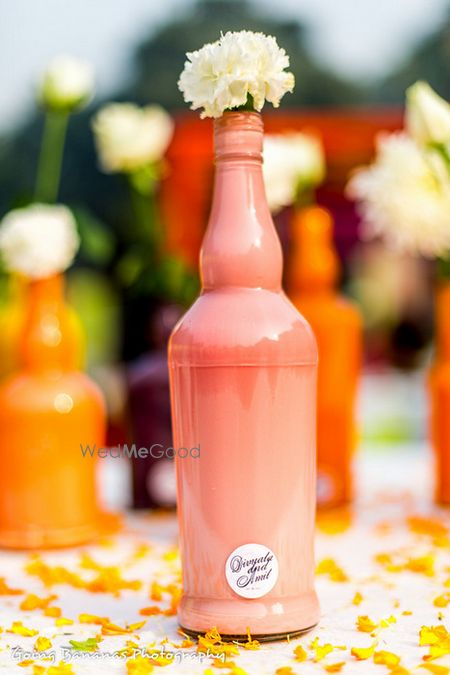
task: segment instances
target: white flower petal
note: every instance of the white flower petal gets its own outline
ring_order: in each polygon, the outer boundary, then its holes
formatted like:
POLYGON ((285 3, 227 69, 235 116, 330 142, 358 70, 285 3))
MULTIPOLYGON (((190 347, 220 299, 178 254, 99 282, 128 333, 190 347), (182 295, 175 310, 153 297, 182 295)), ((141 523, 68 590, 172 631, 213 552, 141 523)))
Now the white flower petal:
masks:
POLYGON ((412 86, 407 91, 406 122, 407 128, 411 136, 420 144, 437 143, 450 144, 450 105, 433 90, 428 83, 419 81, 412 86))
POLYGON ((130 103, 113 103, 102 108, 95 117, 92 124, 97 148, 102 168, 107 172, 132 172, 161 159, 167 149, 173 134, 173 123, 171 118, 164 109, 156 105, 150 105, 142 108, 130 103))
POLYGON ((274 213, 294 202, 299 186, 303 185, 313 187, 321 183, 325 175, 325 162, 322 145, 318 138, 309 134, 292 132, 284 135, 266 135, 264 141, 264 160, 263 169, 266 192, 270 210, 274 213))
POLYGON ((410 137, 402 132, 388 135, 380 135, 377 142, 377 159, 371 166, 358 170, 348 183, 347 191, 350 197, 360 201, 360 209, 362 217, 362 235, 366 237, 383 236, 388 244, 395 249, 406 253, 423 255, 431 258, 447 254, 450 250, 450 181, 448 172, 439 155, 432 151, 423 151, 410 137))
POLYGON ((71 110, 83 105, 92 97, 94 86, 94 79, 93 70, 90 64, 86 62, 67 55, 61 55, 52 60, 42 76, 38 91, 38 96, 42 103, 49 108, 71 110))
POLYGON ((33 278, 44 278, 65 270, 71 265, 79 247, 79 238, 74 217, 67 207, 59 205, 34 204, 28 207, 10 211, 3 219, 0 225, 0 251, 7 268, 12 271, 18 272, 33 278))
POLYGON ((179 79, 178 85, 183 94, 185 102, 191 103, 191 109, 203 108, 201 117, 220 117, 224 111, 245 105, 249 93, 253 97, 254 109, 261 110, 266 99, 277 107, 283 95, 294 88, 294 75, 283 70, 289 66, 289 59, 285 51, 280 48, 273 37, 249 31, 240 32, 228 32, 214 43, 204 45, 202 49, 187 54, 187 60, 179 79))

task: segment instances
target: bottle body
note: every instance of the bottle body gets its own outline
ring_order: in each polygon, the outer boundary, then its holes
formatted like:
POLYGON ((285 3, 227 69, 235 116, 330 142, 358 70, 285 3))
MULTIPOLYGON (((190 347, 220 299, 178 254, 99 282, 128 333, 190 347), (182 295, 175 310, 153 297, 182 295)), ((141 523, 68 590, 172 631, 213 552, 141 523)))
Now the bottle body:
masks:
POLYGON ((267 640, 306 630, 317 623, 319 610, 313 583, 314 575, 313 543, 315 510, 315 414, 317 350, 312 331, 281 290, 281 251, 266 204, 261 173, 262 126, 259 117, 253 113, 232 114, 216 126, 216 154, 218 142, 226 144, 224 165, 218 162, 213 208, 201 255, 203 292, 174 330, 168 347, 174 441, 174 448, 187 450, 176 454, 179 525, 183 573, 183 594, 178 615, 182 627, 192 633, 205 632, 215 625, 224 636, 245 636, 248 632, 267 640), (255 160, 245 158, 247 150, 255 153, 255 160))
POLYGON ((450 312, 450 282, 445 282, 437 290, 435 308, 436 338, 436 353, 434 362, 429 372, 428 383, 431 401, 430 420, 430 433, 435 455, 435 498, 438 503, 450 504, 450 312))
POLYGON ((102 396, 94 383, 76 367, 79 356, 78 332, 71 332, 72 321, 62 300, 62 277, 31 282, 26 322, 21 347, 22 365, 19 371, 3 382, 0 388, 0 466, 0 545, 15 548, 35 548, 73 545, 89 541, 98 533, 100 516, 96 497, 95 474, 95 458, 87 452, 83 454, 81 446, 103 447, 105 431, 105 414, 102 396))
POLYGON ((357 440, 357 432, 355 418, 355 406, 360 367, 361 341, 361 323, 359 314, 352 304, 335 294, 328 297, 312 299, 300 296, 292 298, 295 305, 308 321, 316 337, 319 355, 317 394, 317 498, 319 507, 338 506, 351 500, 353 495, 352 462, 357 440))
POLYGON ((95 458, 81 452, 80 444, 101 447, 104 443, 104 411, 100 393, 90 380, 81 373, 70 373, 55 380, 34 374, 20 374, 7 381, 0 389, 0 426, 2 430, 0 445, 0 463, 2 467, 0 498, 0 545, 15 548, 34 548, 75 545, 92 539, 98 532, 98 512, 95 481, 95 458))
POLYGON ((317 449, 318 471, 317 497, 319 506, 325 507, 342 505, 352 499, 352 460, 357 438, 355 411, 357 388, 361 364, 362 344, 362 322, 359 312, 355 306, 336 292, 335 287, 338 274, 338 262, 332 239, 332 220, 327 211, 317 206, 309 206, 294 213, 292 229, 294 243, 290 267, 290 296, 294 304, 309 322, 317 340, 319 355, 317 398, 317 449))

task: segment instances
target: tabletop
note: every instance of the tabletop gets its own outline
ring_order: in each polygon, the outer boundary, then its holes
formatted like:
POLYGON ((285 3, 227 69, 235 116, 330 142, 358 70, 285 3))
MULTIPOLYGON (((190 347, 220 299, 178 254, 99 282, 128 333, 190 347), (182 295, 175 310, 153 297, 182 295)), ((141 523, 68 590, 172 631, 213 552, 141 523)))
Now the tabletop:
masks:
POLYGON ((0 559, 0 672, 45 675, 120 673, 143 675, 152 672, 183 673, 248 675, 340 672, 347 674, 390 673, 394 675, 431 672, 440 675, 450 672, 450 639, 445 626, 449 626, 450 582, 450 513, 432 504, 432 462, 427 446, 418 444, 403 447, 367 448, 359 452, 356 462, 357 497, 352 507, 318 514, 316 546, 317 588, 321 605, 321 619, 317 627, 300 639, 258 645, 251 637, 242 645, 224 644, 214 630, 198 643, 179 633, 176 612, 180 591, 180 572, 176 520, 173 514, 126 513, 122 530, 92 545, 75 549, 35 553, 2 552, 0 559))

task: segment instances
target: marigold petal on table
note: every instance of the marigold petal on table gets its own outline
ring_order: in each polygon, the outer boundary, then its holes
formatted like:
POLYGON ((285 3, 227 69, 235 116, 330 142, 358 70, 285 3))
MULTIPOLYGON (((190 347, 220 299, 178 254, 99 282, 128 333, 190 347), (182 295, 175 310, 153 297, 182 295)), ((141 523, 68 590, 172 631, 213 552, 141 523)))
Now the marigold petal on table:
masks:
POLYGON ((26 611, 32 611, 38 609, 46 609, 51 602, 58 597, 55 595, 51 595, 47 597, 42 598, 34 594, 28 594, 22 601, 19 606, 21 610, 26 611))
POLYGON ((150 607, 145 607, 139 610, 139 614, 143 616, 151 616, 161 614, 162 612, 161 608, 157 606, 148 606, 150 607))
POLYGON ((450 671, 450 670, 447 666, 443 666, 435 664, 421 664, 419 667, 427 670, 434 675, 449 675, 450 671))
POLYGON ((364 632, 370 633, 374 631, 379 625, 373 621, 366 615, 362 615, 357 617, 356 625, 359 631, 364 632))
POLYGON ((444 640, 447 640, 449 636, 449 633, 444 625, 427 627, 429 626, 422 626, 419 635, 420 639, 419 646, 431 645, 436 644, 444 640))
POLYGON ((450 603, 450 592, 447 592, 442 594, 435 598, 433 602, 434 606, 442 608, 447 607, 450 603))
POLYGON ((102 623, 102 635, 108 636, 128 634, 137 631, 145 625, 146 621, 136 622, 138 623, 131 624, 125 627, 122 627, 110 622, 106 622, 102 623))
POLYGON ((339 662, 332 664, 324 665, 324 669, 325 671, 330 673, 341 672, 344 666, 345 666, 345 662, 339 662))
POLYGON ((399 665, 400 661, 400 657, 396 654, 388 651, 381 650, 377 652, 374 652, 373 659, 374 663, 381 665, 385 665, 391 668, 395 667, 395 666, 399 665))
POLYGON ((0 596, 15 595, 20 595, 24 593, 24 591, 20 589, 16 589, 9 587, 7 583, 6 582, 4 577, 0 577, 0 596))
POLYGON ((317 636, 312 642, 310 646, 314 652, 314 656, 313 661, 318 662, 325 658, 328 654, 332 652, 334 648, 331 644, 328 643, 320 645, 319 641, 317 636))
POLYGON ((55 626, 60 627, 74 624, 74 620, 63 617, 57 617, 55 621, 55 626))
POLYGON ((153 672, 154 667, 150 659, 142 656, 138 656, 135 658, 129 659, 126 661, 127 675, 147 675, 153 672))
POLYGON ((360 660, 366 660, 370 658, 374 654, 377 643, 375 643, 368 647, 358 648, 360 647, 355 647, 351 649, 351 655, 360 660))
POLYGON ((316 574, 321 575, 328 575, 331 580, 337 582, 344 582, 348 581, 348 577, 341 567, 331 558, 327 558, 320 561, 316 568, 316 574))
POLYGON ((306 660, 308 657, 307 653, 304 648, 300 645, 299 645, 294 649, 294 653, 296 660, 301 662, 306 660))
POLYGON ((26 637, 32 637, 38 634, 38 630, 32 629, 25 627, 21 621, 14 621, 11 627, 6 632, 19 635, 26 637))
POLYGON ((37 639, 34 645, 34 649, 37 651, 42 652, 49 650, 52 646, 52 642, 46 637, 42 636, 38 638, 37 639))

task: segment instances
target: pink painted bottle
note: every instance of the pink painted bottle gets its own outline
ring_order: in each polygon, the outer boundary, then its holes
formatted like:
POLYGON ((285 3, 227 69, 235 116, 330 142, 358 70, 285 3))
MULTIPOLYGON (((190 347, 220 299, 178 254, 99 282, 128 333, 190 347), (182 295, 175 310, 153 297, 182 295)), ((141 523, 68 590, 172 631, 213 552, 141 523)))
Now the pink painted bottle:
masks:
POLYGON ((314 564, 313 545, 315 512, 316 456, 315 452, 317 347, 311 328, 282 291, 282 250, 266 203, 262 174, 263 121, 257 112, 228 112, 215 122, 216 174, 212 210, 200 257, 202 293, 174 329, 169 344, 169 360, 178 499, 178 512, 184 588, 179 610, 179 622, 187 633, 196 635, 215 626, 224 637, 243 637, 249 632, 258 639, 269 640, 301 633, 318 623, 319 608, 314 586, 314 564), (190 453, 190 449, 200 447, 200 453, 190 453))

